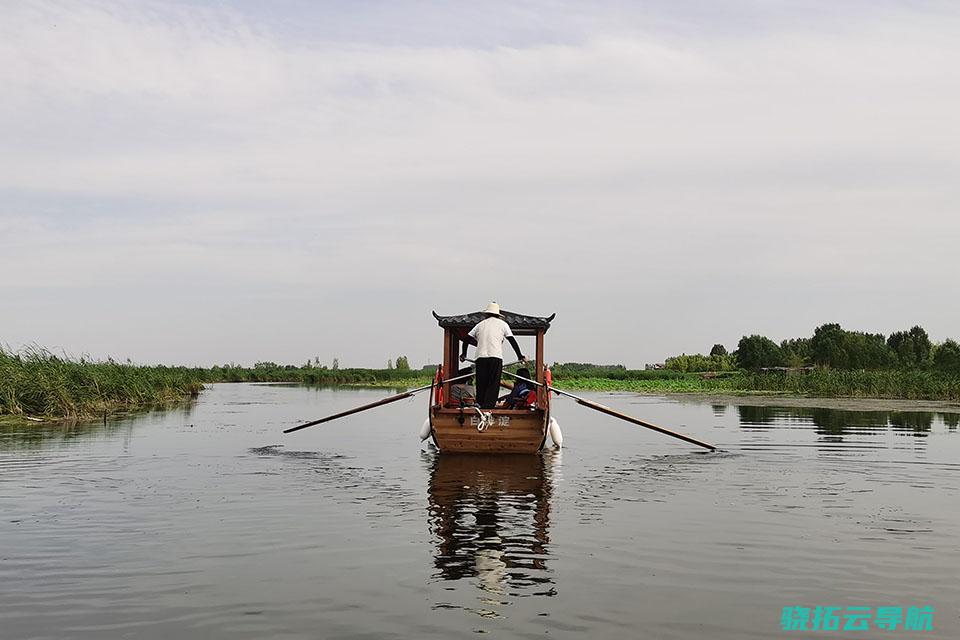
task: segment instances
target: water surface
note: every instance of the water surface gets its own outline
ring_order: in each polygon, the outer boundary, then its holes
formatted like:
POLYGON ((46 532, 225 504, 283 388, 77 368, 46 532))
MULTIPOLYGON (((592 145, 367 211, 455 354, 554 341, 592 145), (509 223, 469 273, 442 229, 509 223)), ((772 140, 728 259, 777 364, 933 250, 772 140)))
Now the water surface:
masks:
POLYGON ((564 451, 519 457, 443 456, 416 442, 427 399, 419 397, 284 437, 281 428, 387 396, 391 391, 314 389, 281 385, 214 385, 192 407, 81 427, 0 426, 0 638, 342 638, 473 637, 477 632, 502 637, 642 637, 646 638, 899 637, 903 634, 882 631, 806 634, 779 630, 783 606, 935 606, 934 629, 910 637, 960 638, 960 511, 960 439, 957 414, 714 405, 621 394, 583 394, 614 408, 719 444, 726 452, 711 454, 557 399, 554 409, 566 436, 564 451))

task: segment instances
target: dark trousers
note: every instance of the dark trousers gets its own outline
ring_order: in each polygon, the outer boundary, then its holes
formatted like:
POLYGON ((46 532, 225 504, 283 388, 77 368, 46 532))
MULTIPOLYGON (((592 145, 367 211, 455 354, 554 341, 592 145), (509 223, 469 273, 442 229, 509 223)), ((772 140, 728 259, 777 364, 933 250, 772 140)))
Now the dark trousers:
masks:
POLYGON ((503 362, 501 358, 489 357, 476 359, 476 383, 477 401, 481 409, 491 409, 495 407, 499 393, 503 362))

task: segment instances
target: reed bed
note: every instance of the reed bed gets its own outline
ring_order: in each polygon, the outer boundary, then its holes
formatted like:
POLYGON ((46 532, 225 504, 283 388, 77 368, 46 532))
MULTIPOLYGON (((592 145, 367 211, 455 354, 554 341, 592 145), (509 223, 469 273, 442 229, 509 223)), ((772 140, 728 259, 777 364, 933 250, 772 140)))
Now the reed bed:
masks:
POLYGON ((0 347, 0 414, 49 418, 86 418, 174 403, 198 394, 203 387, 205 370, 182 367, 142 366, 112 361, 92 361, 59 356, 45 349, 33 347, 15 353, 0 347))
POLYGON ((770 393, 795 396, 960 401, 960 377, 936 371, 908 370, 850 371, 823 368, 810 371, 762 372, 738 372, 711 377, 689 374, 679 377, 635 379, 580 378, 558 380, 557 385, 564 388, 603 391, 630 391, 642 393, 733 393, 737 394, 770 393))
POLYGON ((422 370, 346 368, 341 369, 313 366, 276 365, 266 366, 259 365, 251 368, 234 365, 223 365, 204 370, 204 379, 209 382, 285 382, 315 385, 352 385, 387 386, 404 385, 425 380, 427 385, 433 378, 433 373, 426 373, 422 370))
POLYGON ((896 399, 960 401, 960 376, 928 370, 877 370, 873 371, 855 370, 815 369, 808 372, 770 372, 738 375, 734 381, 739 391, 770 391, 793 395, 801 395, 817 397, 854 397, 896 399))

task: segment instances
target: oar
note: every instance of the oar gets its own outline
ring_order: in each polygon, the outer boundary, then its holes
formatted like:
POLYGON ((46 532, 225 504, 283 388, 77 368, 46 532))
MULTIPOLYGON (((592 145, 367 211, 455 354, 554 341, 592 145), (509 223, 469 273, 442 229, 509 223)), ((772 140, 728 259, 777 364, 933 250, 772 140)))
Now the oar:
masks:
POLYGON ((442 380, 438 383, 434 383, 374 402, 303 424, 284 430, 285 434, 354 414, 410 397, 416 393, 432 388, 438 384, 445 384, 471 377, 475 374, 472 373, 446 380, 442 380))
POLYGON ((558 394, 569 397, 584 406, 606 414, 685 441, 713 451, 716 450, 716 446, 653 424, 616 411, 604 405, 590 401, 578 396, 532 380, 504 371, 508 375, 538 386, 544 387, 558 394))

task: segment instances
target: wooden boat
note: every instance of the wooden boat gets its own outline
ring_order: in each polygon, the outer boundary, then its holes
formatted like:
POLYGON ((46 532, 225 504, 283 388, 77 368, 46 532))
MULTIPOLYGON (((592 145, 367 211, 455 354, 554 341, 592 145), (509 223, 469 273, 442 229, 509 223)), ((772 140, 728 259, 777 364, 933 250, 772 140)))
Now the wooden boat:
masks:
POLYGON ((529 380, 536 386, 536 403, 523 409, 498 408, 481 411, 464 391, 464 383, 473 376, 471 370, 461 370, 459 359, 460 346, 469 331, 487 315, 482 312, 453 316, 443 316, 433 313, 444 333, 443 360, 436 372, 434 383, 417 388, 364 405, 285 429, 286 434, 403 400, 419 392, 430 391, 428 415, 419 433, 421 441, 430 437, 440 451, 450 453, 536 453, 543 449, 548 433, 556 446, 562 446, 562 435, 558 424, 550 416, 551 394, 566 396, 582 406, 607 415, 696 445, 712 451, 717 450, 714 445, 619 412, 611 408, 552 386, 551 374, 544 361, 544 336, 556 314, 546 317, 529 316, 501 310, 501 316, 511 328, 515 336, 535 336, 534 378, 529 380))
MULTIPOLYGON (((441 452, 474 453, 514 453, 531 454, 540 451, 546 440, 550 417, 550 393, 537 393, 536 404, 530 408, 518 409, 498 408, 480 411, 469 397, 465 398, 462 386, 443 382, 434 386, 430 395, 429 415, 431 438, 441 452)), ((432 312, 443 332, 443 358, 436 377, 437 381, 453 379, 466 373, 459 362, 460 345, 469 331, 486 316, 480 312, 450 316, 442 316, 432 312)), ((534 380, 542 384, 550 384, 549 371, 544 364, 544 336, 556 314, 546 317, 529 316, 501 310, 501 315, 516 336, 535 336, 534 380)))

